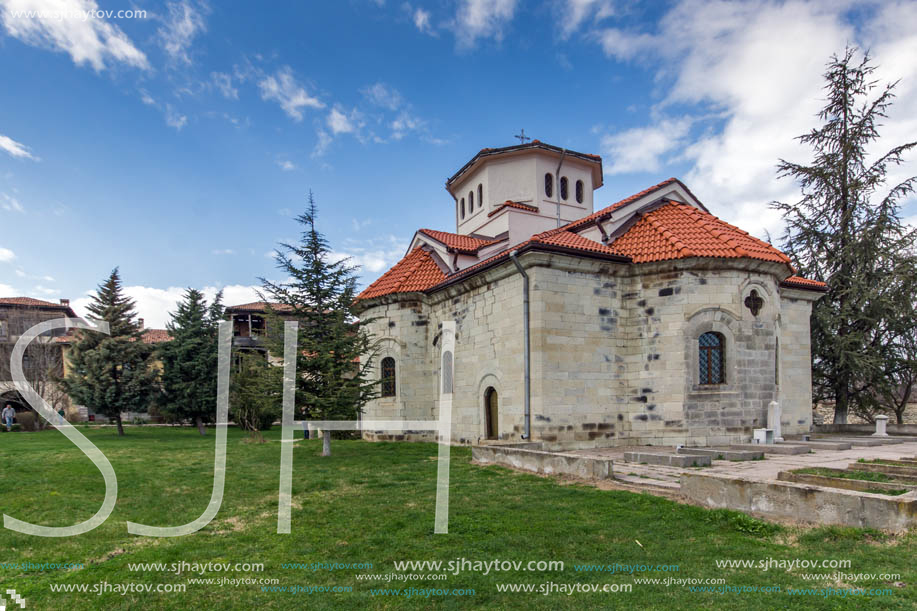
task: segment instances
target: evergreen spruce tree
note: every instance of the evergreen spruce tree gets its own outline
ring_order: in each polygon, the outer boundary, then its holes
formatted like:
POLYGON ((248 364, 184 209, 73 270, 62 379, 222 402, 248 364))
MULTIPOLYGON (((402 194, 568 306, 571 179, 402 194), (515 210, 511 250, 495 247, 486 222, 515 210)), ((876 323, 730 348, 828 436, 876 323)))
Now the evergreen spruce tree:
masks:
POLYGON ((142 330, 137 321, 134 301, 123 295, 119 271, 115 268, 107 280, 99 286, 88 307, 90 321, 106 321, 109 325, 110 334, 80 330, 69 354, 70 369, 61 384, 75 403, 87 406, 117 422, 119 436, 124 436, 121 412, 146 412, 156 390, 156 373, 152 366, 152 347, 141 340, 142 330))
MULTIPOLYGON (((283 243, 275 253, 277 266, 287 280, 277 283, 260 278, 265 291, 273 302, 286 306, 282 312, 284 318, 292 318, 299 321, 296 391, 296 414, 305 413, 307 419, 332 420, 355 420, 367 401, 374 397, 376 383, 369 380, 372 341, 366 328, 367 321, 358 319, 353 309, 356 292, 356 268, 350 265, 348 260, 335 260, 331 255, 328 243, 316 227, 317 210, 313 195, 310 190, 307 210, 296 219, 303 228, 300 241, 295 245, 283 243)), ((273 354, 282 354, 282 328, 275 310, 268 321, 273 354)), ((330 456, 330 431, 324 431, 323 456, 330 456)))
POLYGON ((801 275, 827 282, 829 292, 814 304, 811 322, 814 400, 835 400, 835 423, 846 423, 849 410, 869 418, 880 408, 879 397, 887 393, 892 373, 903 365, 894 350, 904 335, 917 333, 913 321, 913 280, 917 267, 912 249, 916 235, 899 221, 899 202, 914 192, 915 176, 889 188, 885 186, 888 168, 902 164, 903 154, 913 148, 917 142, 904 143, 871 160, 867 153, 879 136, 879 128, 892 102, 895 83, 879 88, 871 76, 875 69, 867 53, 858 61, 858 50, 848 47, 842 56, 833 56, 826 67, 826 104, 818 116, 823 123, 798 139, 812 148, 815 157, 807 165, 781 160, 778 166, 779 176, 793 178, 801 185, 802 199, 792 204, 774 202, 788 226, 782 244, 801 275))
POLYGON ((160 400, 164 410, 177 420, 191 420, 196 424, 201 435, 206 435, 205 423, 213 422, 216 409, 218 350, 218 323, 222 318, 221 294, 217 295, 212 305, 208 306, 203 294, 195 289, 188 288, 167 326, 172 339, 162 344, 159 353, 162 364, 162 392, 160 400))

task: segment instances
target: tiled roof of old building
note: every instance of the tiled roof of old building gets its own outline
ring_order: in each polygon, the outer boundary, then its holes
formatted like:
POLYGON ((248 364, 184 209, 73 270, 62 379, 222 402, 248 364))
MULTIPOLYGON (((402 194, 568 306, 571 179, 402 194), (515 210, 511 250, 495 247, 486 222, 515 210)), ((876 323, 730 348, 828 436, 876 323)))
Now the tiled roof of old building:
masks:
POLYGON ((816 289, 819 290, 827 290, 827 284, 823 282, 816 280, 805 278, 794 275, 782 281, 781 285, 790 288, 816 289))
POLYGON ((226 312, 243 312, 266 313, 269 305, 272 307, 274 311, 281 312, 290 310, 292 308, 287 304, 263 302, 265 301, 260 301, 240 305, 228 306, 225 309, 226 312))
POLYGON ((478 238, 471 236, 429 229, 419 229, 418 232, 443 244, 448 248, 466 254, 474 254, 483 247, 498 243, 502 240, 478 238))
POLYGON ((378 279, 367 287, 356 299, 367 299, 389 294, 422 291, 433 286, 445 280, 446 275, 433 258, 431 254, 418 246, 378 279))
POLYGON ((640 263, 696 257, 735 258, 748 258, 790 264, 787 256, 766 242, 760 240, 704 211, 685 203, 671 201, 643 215, 622 235, 613 242, 612 246, 617 253, 630 257, 635 263, 640 263))
POLYGON ((141 338, 142 342, 148 344, 154 344, 171 341, 173 338, 166 329, 156 329, 150 328, 143 330, 141 338))
POLYGON ((564 229, 571 230, 575 230, 588 225, 600 218, 607 215, 615 210, 634 202, 654 191, 666 186, 681 182, 674 178, 670 178, 655 185, 608 206, 592 214, 567 224, 564 229))
POLYGON ((41 300, 28 297, 9 297, 7 298, 0 298, 0 305, 14 305, 21 306, 44 307, 63 309, 69 309, 68 305, 41 300))
MULTIPOLYGON (((785 264, 792 271, 790 259, 773 246, 695 206, 677 201, 664 201, 656 207, 635 217, 620 236, 608 246, 576 233, 577 229, 583 229, 611 211, 631 203, 660 188, 678 182, 674 177, 603 209, 599 212, 556 229, 537 234, 525 241, 455 273, 446 275, 427 252, 417 247, 359 295, 357 299, 366 299, 395 293, 433 290, 461 279, 508 258, 511 251, 521 251, 533 248, 609 258, 626 263, 645 263, 696 257, 707 258, 748 258, 785 264)), ((450 240, 456 250, 463 245, 473 252, 471 245, 488 240, 424 229, 420 231, 448 245, 450 240)), ((825 283, 794 276, 783 281, 783 286, 813 290, 825 290, 825 283)))
POLYGON ((492 211, 488 213, 488 217, 491 217, 497 214, 502 210, 506 208, 514 208, 531 212, 538 212, 538 207, 533 205, 508 200, 498 206, 492 211))

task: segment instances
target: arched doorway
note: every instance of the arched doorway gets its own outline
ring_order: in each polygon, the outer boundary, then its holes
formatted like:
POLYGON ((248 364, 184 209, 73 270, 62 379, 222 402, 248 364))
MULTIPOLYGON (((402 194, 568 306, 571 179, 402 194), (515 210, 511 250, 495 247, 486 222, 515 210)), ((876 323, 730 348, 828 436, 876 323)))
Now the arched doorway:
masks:
POLYGON ((32 411, 29 405, 17 391, 10 391, 0 395, 0 411, 8 402, 16 412, 32 411))
POLYGON ((488 387, 484 394, 485 428, 486 439, 499 439, 498 422, 498 392, 492 387, 488 387))

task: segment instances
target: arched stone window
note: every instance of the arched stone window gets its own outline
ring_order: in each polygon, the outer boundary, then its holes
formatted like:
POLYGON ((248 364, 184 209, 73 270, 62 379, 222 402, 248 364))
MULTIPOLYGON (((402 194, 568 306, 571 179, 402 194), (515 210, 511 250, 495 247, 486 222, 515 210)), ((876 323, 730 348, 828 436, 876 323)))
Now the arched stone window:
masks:
POLYGON ((461 200, 461 207, 460 205, 461 213, 461 218, 464 219, 465 217, 465 200, 463 197, 461 200))
POLYGON ((384 357, 381 362, 381 397, 394 397, 396 394, 396 370, 395 359, 391 357, 384 357))
POLYGON ((481 207, 483 206, 483 188, 482 184, 479 183, 478 188, 477 186, 478 200, 478 206, 481 207))
POLYGON ((568 181, 567 177, 560 177, 560 195, 561 199, 566 200, 568 199, 568 181))
POLYGON ((473 212, 474 210, 474 193, 473 191, 469 191, 468 197, 469 203, 469 212, 473 212))
POLYGON ((584 200, 584 184, 582 180, 577 180, 575 184, 575 196, 576 202, 582 204, 584 200))
POLYGON ((544 179, 545 186, 544 187, 545 192, 545 196, 549 198, 553 196, 553 185, 554 179, 552 174, 546 172, 544 179))
POLYGON ((442 360, 442 392, 445 394, 449 394, 453 393, 453 357, 452 352, 447 350, 443 353, 442 360))
POLYGON ((698 383, 702 385, 725 384, 725 364, 724 360, 725 338, 718 332, 708 332, 701 335, 698 340, 698 358, 699 372, 698 383))

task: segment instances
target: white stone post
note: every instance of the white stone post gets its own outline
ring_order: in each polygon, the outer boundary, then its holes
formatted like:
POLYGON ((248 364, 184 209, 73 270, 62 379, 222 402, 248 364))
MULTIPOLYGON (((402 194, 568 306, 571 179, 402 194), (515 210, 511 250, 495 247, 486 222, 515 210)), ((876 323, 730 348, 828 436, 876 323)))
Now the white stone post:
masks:
POLYGON ((872 436, 883 437, 887 437, 888 435, 886 431, 888 416, 884 415, 879 415, 875 417, 876 431, 872 436))
POLYGON ((767 421, 767 428, 774 430, 774 440, 777 442, 783 442, 781 423, 782 414, 782 410, 779 403, 775 401, 769 402, 767 421))

